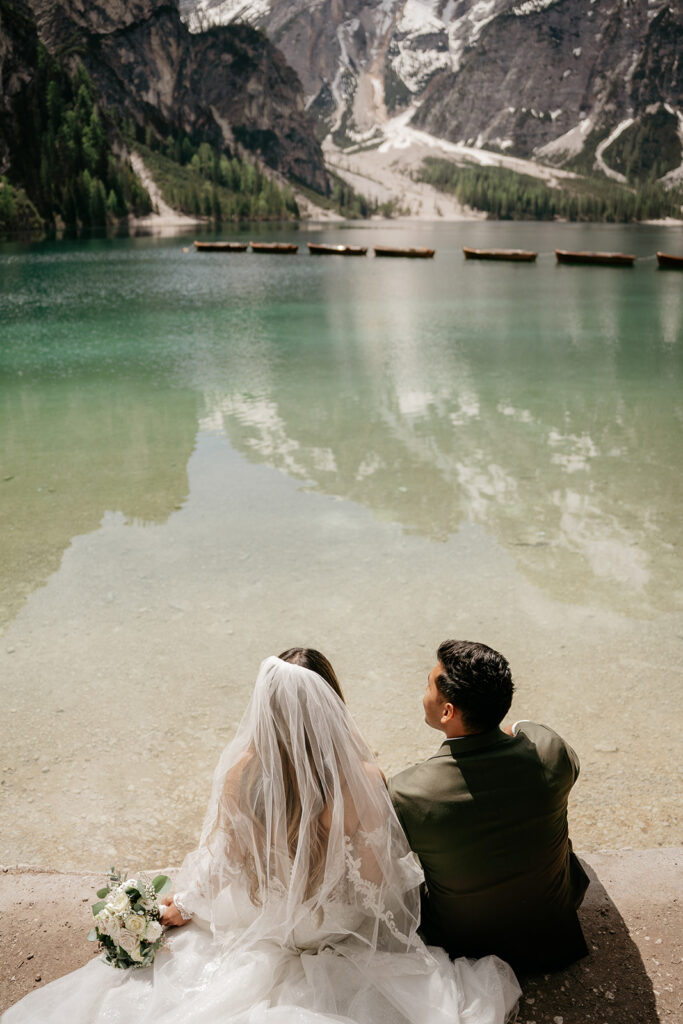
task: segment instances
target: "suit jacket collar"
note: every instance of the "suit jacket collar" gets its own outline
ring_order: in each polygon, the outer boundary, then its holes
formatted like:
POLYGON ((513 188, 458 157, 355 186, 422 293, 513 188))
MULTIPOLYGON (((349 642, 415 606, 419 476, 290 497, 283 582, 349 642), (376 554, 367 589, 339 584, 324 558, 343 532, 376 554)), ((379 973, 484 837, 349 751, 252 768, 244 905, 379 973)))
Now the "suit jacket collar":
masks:
POLYGON ((456 759, 460 757, 509 742, 514 739, 497 727, 495 729, 482 733, 466 736, 451 740, 445 740, 434 757, 452 757, 456 759))

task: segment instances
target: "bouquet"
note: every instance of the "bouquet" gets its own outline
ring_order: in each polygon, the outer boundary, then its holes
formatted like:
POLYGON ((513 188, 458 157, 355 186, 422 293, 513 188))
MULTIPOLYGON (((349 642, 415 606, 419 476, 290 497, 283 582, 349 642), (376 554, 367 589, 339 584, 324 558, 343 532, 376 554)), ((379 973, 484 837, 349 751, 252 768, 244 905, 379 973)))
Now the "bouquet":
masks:
POLYGON ((103 950, 103 960, 114 967, 122 969, 150 966, 163 942, 163 929, 160 919, 162 915, 156 899, 170 888, 171 882, 167 876, 159 875, 150 881, 142 878, 130 878, 124 881, 124 875, 112 868, 109 878, 110 884, 96 893, 100 901, 91 906, 96 924, 87 936, 90 941, 99 941, 103 950))

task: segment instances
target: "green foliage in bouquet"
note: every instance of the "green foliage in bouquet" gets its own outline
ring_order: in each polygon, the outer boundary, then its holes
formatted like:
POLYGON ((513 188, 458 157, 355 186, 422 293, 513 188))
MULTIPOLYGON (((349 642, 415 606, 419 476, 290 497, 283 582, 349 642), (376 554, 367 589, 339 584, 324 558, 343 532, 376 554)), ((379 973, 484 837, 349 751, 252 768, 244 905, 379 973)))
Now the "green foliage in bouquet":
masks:
POLYGON ((170 878, 160 874, 150 881, 142 878, 124 879, 124 873, 118 872, 112 867, 108 885, 97 892, 98 900, 91 908, 97 925, 88 933, 88 940, 100 942, 105 962, 119 969, 146 967, 151 965, 157 952, 163 944, 163 931, 158 900, 171 886, 170 878))

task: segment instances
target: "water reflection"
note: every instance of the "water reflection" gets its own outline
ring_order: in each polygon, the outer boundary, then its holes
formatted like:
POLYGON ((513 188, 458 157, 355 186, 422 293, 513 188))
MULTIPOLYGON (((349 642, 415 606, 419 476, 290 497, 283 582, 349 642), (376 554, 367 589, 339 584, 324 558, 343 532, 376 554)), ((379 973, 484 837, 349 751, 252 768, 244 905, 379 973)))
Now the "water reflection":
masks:
POLYGON ((231 387, 206 389, 204 428, 224 430, 234 447, 327 493, 364 504, 382 519, 401 523, 405 529, 442 542, 465 522, 481 523, 512 551, 519 566, 537 584, 564 600, 602 603, 640 615, 670 609, 676 592, 679 480, 671 468, 679 458, 679 428, 683 409, 676 384, 678 351, 663 348, 659 322, 641 311, 638 288, 630 302, 628 285, 621 283, 603 302, 604 281, 568 279, 556 301, 519 303, 520 278, 503 277, 489 304, 467 299, 467 288, 461 288, 457 319, 441 292, 402 302, 402 282, 385 282, 384 301, 378 304, 374 275, 369 271, 354 283, 353 302, 335 302, 326 303, 321 319, 306 307, 290 308, 286 323, 275 326, 263 317, 253 348, 232 329, 231 387), (516 289, 518 317, 499 315, 516 289))
POLYGON ((192 392, 156 390, 129 382, 80 380, 79 386, 47 385, 17 386, 0 390, 0 418, 3 450, 0 513, 0 626, 10 621, 32 591, 58 568, 63 554, 74 536, 96 530, 107 510, 118 510, 131 520, 162 523, 185 498, 188 491, 187 464, 194 445, 196 425, 196 395, 192 392))

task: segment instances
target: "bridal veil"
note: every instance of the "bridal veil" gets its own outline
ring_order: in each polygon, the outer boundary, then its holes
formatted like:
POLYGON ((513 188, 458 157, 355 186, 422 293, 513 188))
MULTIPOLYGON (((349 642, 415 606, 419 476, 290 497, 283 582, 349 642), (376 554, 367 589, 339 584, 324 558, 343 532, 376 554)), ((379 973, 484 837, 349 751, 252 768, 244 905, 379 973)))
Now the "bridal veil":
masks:
POLYGON ((225 897, 236 886, 247 893, 253 909, 249 924, 239 937, 241 947, 267 938, 291 949, 308 948, 322 941, 328 949, 341 943, 359 953, 402 952, 424 948, 415 935, 419 919, 419 885, 422 875, 396 818, 382 777, 368 748, 342 700, 317 673, 271 656, 262 663, 249 705, 234 738, 222 755, 214 777, 211 797, 198 849, 187 857, 175 883, 184 907, 210 922, 215 937, 232 935, 234 926, 234 901, 225 897))

